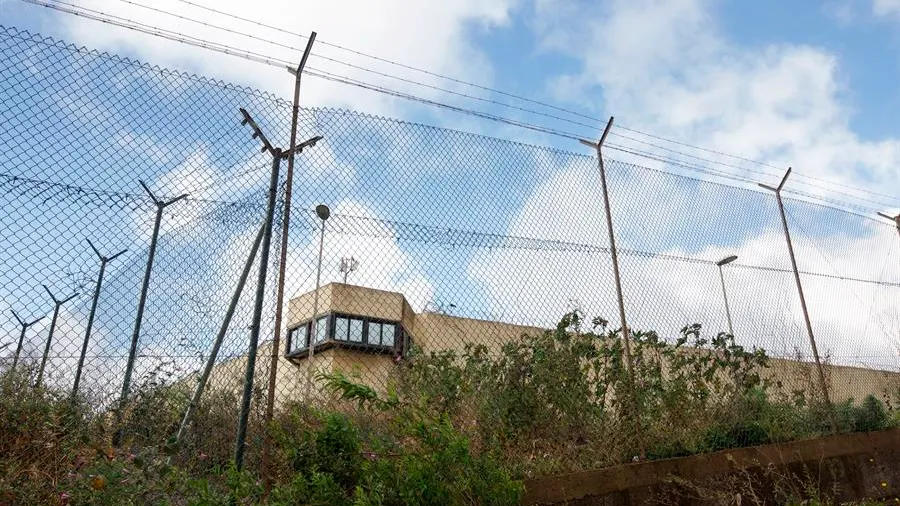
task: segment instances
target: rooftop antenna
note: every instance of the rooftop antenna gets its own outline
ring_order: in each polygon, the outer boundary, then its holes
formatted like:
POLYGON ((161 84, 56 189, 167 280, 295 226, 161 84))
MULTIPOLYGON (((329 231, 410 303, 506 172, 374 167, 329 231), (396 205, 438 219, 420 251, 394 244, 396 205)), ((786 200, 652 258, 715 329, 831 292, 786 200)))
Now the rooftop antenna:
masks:
POLYGON ((352 256, 348 257, 341 258, 340 263, 340 271, 343 275, 343 283, 346 284, 347 282, 348 274, 357 270, 359 266, 359 261, 352 256))

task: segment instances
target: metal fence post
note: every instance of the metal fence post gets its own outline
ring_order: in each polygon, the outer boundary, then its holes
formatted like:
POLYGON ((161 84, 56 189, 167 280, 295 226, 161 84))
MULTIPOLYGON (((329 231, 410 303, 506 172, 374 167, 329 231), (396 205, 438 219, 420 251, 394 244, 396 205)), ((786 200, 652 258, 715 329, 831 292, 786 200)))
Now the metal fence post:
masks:
POLYGON ((109 257, 102 255, 91 241, 87 240, 88 243, 100 260, 100 269, 96 283, 83 342, 76 371, 71 397, 75 399, 77 395, 84 363, 96 312, 104 276, 107 263, 127 252, 127 248, 109 257))
POLYGON ((266 217, 262 242, 262 248, 251 328, 243 392, 241 401, 235 455, 235 463, 238 470, 242 469, 246 436, 255 370, 258 341, 261 330, 261 317, 264 299, 264 293, 272 231, 278 178, 282 153, 279 148, 275 148, 273 155, 273 160, 266 217))
POLYGON ((30 322, 27 322, 19 317, 15 311, 11 310, 11 312, 19 324, 21 328, 20 334, 16 349, 15 349, 13 362, 11 367, 11 371, 15 371, 19 360, 27 329, 36 324, 45 318, 44 316, 30 322))
POLYGON ((54 303, 54 308, 49 331, 38 372, 37 378, 35 384, 36 388, 40 388, 42 381, 44 372, 56 326, 60 307, 65 303, 76 297, 79 294, 75 293, 67 298, 62 300, 57 299, 46 285, 42 285, 50 296, 54 303))
POLYGON ((194 393, 184 415, 176 436, 176 443, 181 441, 190 419, 199 403, 212 370, 215 364, 222 343, 226 334, 254 262, 264 233, 265 225, 262 225, 257 234, 238 282, 215 340, 211 351, 194 393))
POLYGON ((894 221, 897 231, 898 231, 898 235, 900 235, 900 214, 896 215, 897 216, 892 217, 884 213, 879 212, 878 215, 887 219, 894 221))
POLYGON ((119 427, 114 436, 113 441, 114 446, 120 446, 124 434, 124 428, 122 424, 124 417, 124 411, 130 390, 134 364, 149 285, 163 213, 166 207, 188 197, 184 194, 167 201, 159 201, 143 181, 139 182, 156 206, 155 221, 148 253, 148 258, 141 287, 136 316, 122 388, 118 405, 118 413, 117 417, 119 427))
POLYGON ((611 116, 599 141, 595 143, 587 140, 580 140, 581 143, 595 149, 597 156, 610 246, 622 333, 624 351, 629 385, 628 384, 635 433, 639 449, 639 458, 644 461, 646 454, 640 413, 635 389, 636 385, 633 368, 633 362, 631 353, 629 329, 626 320, 623 292, 621 282, 617 251, 615 240, 604 160, 602 154, 602 147, 613 124, 615 118, 611 116))
POLYGON ((246 110, 241 107, 240 111, 243 116, 242 124, 249 124, 253 130, 253 138, 259 138, 263 145, 262 151, 270 153, 273 159, 268 194, 268 201, 260 257, 260 264, 249 344, 244 386, 240 408, 234 457, 236 469, 241 470, 243 466, 246 437, 255 371, 257 350, 261 328, 261 320, 265 291, 265 285, 267 273, 277 192, 277 187, 281 160, 296 152, 301 152, 305 147, 314 145, 321 137, 314 137, 285 152, 281 148, 273 147, 260 128, 246 110))
POLYGON ((287 166, 284 195, 284 203, 277 286, 271 359, 270 364, 267 397, 267 403, 264 421, 265 427, 265 442, 263 446, 260 470, 265 496, 269 493, 271 483, 268 472, 271 439, 268 428, 273 416, 278 362, 280 354, 280 342, 282 325, 287 253, 289 237, 293 179, 294 169, 294 158, 298 126, 299 108, 299 97, 302 74, 316 38, 317 34, 313 31, 310 36, 300 62, 296 69, 287 68, 295 76, 290 139, 290 153, 287 159, 287 166))
POLYGON ((778 206, 793 272, 811 348, 817 368, 820 390, 829 412, 829 417, 833 432, 838 432, 838 428, 827 386, 823 366, 821 362, 816 343, 803 290, 784 208, 781 192, 792 170, 789 166, 778 187, 773 187, 759 183, 759 186, 774 192, 778 206))

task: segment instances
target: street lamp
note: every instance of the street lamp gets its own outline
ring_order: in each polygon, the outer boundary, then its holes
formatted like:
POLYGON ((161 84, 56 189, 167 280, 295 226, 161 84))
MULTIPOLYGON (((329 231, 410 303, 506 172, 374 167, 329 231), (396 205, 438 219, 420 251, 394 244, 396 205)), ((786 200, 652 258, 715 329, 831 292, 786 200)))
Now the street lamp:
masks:
POLYGON ((315 211, 317 215, 323 222, 327 220, 330 216, 330 210, 328 206, 323 204, 316 205, 315 211))
POLYGON ((323 254, 325 225, 330 215, 330 210, 328 206, 324 204, 318 204, 315 209, 317 217, 321 220, 319 252, 317 262, 315 287, 312 317, 310 328, 308 345, 307 382, 307 396, 311 395, 313 372, 312 361, 314 357, 314 347, 318 339, 317 332, 317 317, 319 301, 319 292, 321 280, 321 270, 323 254))
POLYGON ((325 225, 330 216, 330 210, 328 206, 323 204, 318 204, 315 209, 316 214, 321 221, 319 250, 317 264, 315 290, 314 294, 313 321, 311 326, 309 351, 311 359, 313 354, 313 345, 317 342, 316 329, 317 331, 316 318, 318 310, 319 296, 319 291, 321 279, 321 272, 323 253, 325 225))
POLYGON ((724 282, 723 266, 733 262, 739 258, 735 255, 730 255, 716 262, 719 272, 726 312, 729 334, 733 336, 734 335, 731 315, 727 295, 725 281, 724 282))

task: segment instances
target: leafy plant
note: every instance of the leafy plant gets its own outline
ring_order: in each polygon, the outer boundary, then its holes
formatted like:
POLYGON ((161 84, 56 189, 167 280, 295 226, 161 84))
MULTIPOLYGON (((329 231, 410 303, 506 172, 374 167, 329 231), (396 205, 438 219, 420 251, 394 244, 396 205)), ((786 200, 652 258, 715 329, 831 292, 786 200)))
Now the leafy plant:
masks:
POLYGON ((331 476, 334 483, 346 489, 355 484, 351 499, 355 505, 461 505, 465 504, 496 505, 517 504, 523 491, 521 483, 513 480, 490 453, 478 453, 472 449, 469 439, 457 431, 446 414, 436 416, 416 403, 404 403, 392 393, 385 400, 369 387, 353 383, 340 373, 319 375, 319 380, 343 399, 355 402, 363 409, 387 411, 393 416, 392 425, 397 431, 391 438, 365 436, 343 416, 328 415, 320 429, 310 436, 300 436, 306 442, 312 442, 312 447, 302 444, 304 457, 299 462, 308 472, 331 476))
POLYGON ((768 357, 763 350, 741 348, 729 334, 706 335, 698 324, 686 326, 675 341, 666 341, 650 330, 630 332, 632 380, 621 332, 600 317, 588 321, 579 310, 565 315, 555 329, 520 337, 495 348, 472 344, 459 350, 424 353, 418 350, 398 365, 383 391, 338 371, 316 377, 333 399, 317 408, 297 403, 280 407, 271 426, 262 427, 260 390, 251 415, 247 470, 239 471, 229 464, 233 448, 237 392, 209 390, 204 394, 186 435, 177 445, 172 441, 190 394, 189 381, 171 381, 170 369, 160 368, 143 377, 124 412, 127 425, 122 450, 110 449, 111 421, 110 407, 48 388, 34 388, 28 369, 0 374, 0 504, 169 504, 206 506, 260 504, 264 487, 254 472, 264 429, 274 434, 270 466, 273 485, 267 500, 270 505, 516 504, 522 493, 521 477, 600 467, 633 459, 638 455, 638 429, 649 458, 671 457, 828 434, 832 414, 843 431, 873 431, 899 425, 896 411, 873 396, 828 407, 818 399, 813 386, 790 391, 767 380, 768 357))

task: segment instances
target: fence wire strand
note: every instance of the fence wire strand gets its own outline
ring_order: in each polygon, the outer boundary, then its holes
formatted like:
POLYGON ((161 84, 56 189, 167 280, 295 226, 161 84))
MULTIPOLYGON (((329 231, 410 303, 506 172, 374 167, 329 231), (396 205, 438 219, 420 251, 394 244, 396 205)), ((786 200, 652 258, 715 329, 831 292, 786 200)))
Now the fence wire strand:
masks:
MULTIPOLYGON (((649 457, 676 456, 726 445, 783 440, 824 431, 811 354, 775 199, 772 194, 679 175, 611 159, 606 160, 626 311, 635 342, 637 414, 620 405, 627 392, 621 366, 618 309, 595 157, 338 109, 302 108, 297 138, 324 137, 296 158, 286 265, 282 349, 272 350, 284 184, 282 172, 265 296, 247 447, 250 468, 259 460, 271 355, 279 356, 275 398, 276 423, 298 406, 326 406, 350 412, 321 382, 338 371, 380 393, 423 396, 452 414, 453 423, 485 449, 497 444, 526 475, 630 462, 646 444, 649 457), (808 431, 775 424, 772 406, 805 414, 808 431), (629 416, 643 417, 642 434, 635 434, 629 416), (315 212, 320 203, 331 208, 327 221, 315 212), (766 415, 769 425, 737 422, 766 415), (736 262, 717 266, 728 255, 738 255, 736 262)), ((107 265, 86 350, 78 399, 100 420, 119 412, 128 445, 159 444, 174 434, 196 386, 265 213, 271 158, 241 123, 240 107, 250 112, 275 146, 288 148, 292 104, 266 93, 88 50, 11 27, 0 27, 0 100, 3 104, 0 159, 0 371, 33 379, 44 360, 43 388, 69 395, 81 354, 100 263, 88 240, 104 255, 128 251, 107 265), (188 196, 164 209, 137 349, 129 403, 118 405, 157 208, 139 184, 143 180, 160 200, 188 196), (52 320, 54 305, 42 285, 61 299, 76 294, 52 320)), ((900 241, 894 225, 799 198, 784 200, 814 330, 835 411, 848 410, 869 396, 893 410, 900 404, 900 241)), ((244 289, 179 454, 187 462, 199 453, 220 464, 231 458, 248 350, 257 264, 244 289)))

